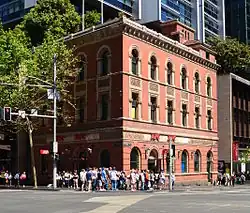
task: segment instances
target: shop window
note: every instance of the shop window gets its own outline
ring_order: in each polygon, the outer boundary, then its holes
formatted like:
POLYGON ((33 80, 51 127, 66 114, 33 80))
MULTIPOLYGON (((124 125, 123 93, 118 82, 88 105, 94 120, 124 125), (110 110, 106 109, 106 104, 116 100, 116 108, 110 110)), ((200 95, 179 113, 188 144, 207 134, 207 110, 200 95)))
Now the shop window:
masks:
POLYGON ((194 155, 194 171, 196 172, 200 172, 200 162, 201 156, 199 151, 197 150, 194 155))
POLYGON ((188 169, 188 156, 186 151, 184 151, 182 152, 181 161, 181 172, 183 173, 187 173, 188 169))

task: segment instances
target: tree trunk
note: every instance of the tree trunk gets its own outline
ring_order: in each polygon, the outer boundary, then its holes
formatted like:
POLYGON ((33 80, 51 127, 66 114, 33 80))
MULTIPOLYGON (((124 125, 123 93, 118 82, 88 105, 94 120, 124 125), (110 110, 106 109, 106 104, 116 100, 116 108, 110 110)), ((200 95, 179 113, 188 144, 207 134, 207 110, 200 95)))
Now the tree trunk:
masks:
POLYGON ((33 134, 32 136, 33 130, 31 124, 28 118, 27 117, 28 129, 29 139, 30 145, 31 159, 31 163, 32 171, 33 175, 34 187, 37 188, 37 176, 36 171, 35 158, 34 153, 33 138, 33 134))

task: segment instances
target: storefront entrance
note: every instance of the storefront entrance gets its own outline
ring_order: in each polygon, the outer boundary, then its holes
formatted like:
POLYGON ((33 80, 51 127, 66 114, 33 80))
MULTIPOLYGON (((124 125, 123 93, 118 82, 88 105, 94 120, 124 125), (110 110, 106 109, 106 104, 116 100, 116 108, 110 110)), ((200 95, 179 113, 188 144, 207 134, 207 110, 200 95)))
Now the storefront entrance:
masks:
POLYGON ((158 154, 157 150, 154 149, 152 150, 151 151, 148 158, 148 170, 156 172, 158 172, 158 154))

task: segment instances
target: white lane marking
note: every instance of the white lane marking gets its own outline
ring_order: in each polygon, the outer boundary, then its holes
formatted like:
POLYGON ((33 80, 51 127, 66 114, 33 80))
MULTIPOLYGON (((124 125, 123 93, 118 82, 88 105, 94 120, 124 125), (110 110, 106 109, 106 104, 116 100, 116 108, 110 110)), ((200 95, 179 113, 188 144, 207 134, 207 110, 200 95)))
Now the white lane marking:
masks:
POLYGON ((15 189, 17 190, 8 189, 10 190, 6 189, 2 189, 1 191, 0 189, 0 193, 7 192, 26 192, 31 190, 23 190, 19 189, 21 190, 15 189))
POLYGON ((86 212, 89 213, 116 213, 134 204, 147 198, 151 196, 152 195, 129 195, 127 196, 118 196, 114 197, 109 196, 101 197, 95 197, 85 201, 83 202, 96 203, 100 203, 104 204, 104 205, 100 207, 93 210, 86 212))

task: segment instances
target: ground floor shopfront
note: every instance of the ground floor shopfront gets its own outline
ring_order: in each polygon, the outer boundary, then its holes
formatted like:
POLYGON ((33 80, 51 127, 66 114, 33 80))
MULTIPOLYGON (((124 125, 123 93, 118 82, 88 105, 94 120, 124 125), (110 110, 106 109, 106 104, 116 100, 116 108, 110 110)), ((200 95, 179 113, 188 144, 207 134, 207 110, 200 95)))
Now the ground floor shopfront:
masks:
MULTIPOLYGON (((176 182, 182 182, 203 183, 216 178, 218 161, 217 144, 217 140, 182 137, 171 135, 152 134, 129 132, 122 132, 119 130, 108 130, 104 132, 86 133, 73 132, 62 134, 57 136, 59 157, 58 166, 58 171, 67 171, 80 170, 89 167, 115 167, 121 171, 129 172, 131 169, 150 170, 157 172, 162 169, 167 173, 169 169, 168 151, 169 149, 169 138, 173 136, 173 143, 175 146, 173 165, 173 170, 176 176, 176 182)), ((50 155, 43 155, 41 150, 49 150, 49 143, 51 140, 51 136, 43 136, 36 139, 35 151, 36 161, 38 172, 38 179, 43 180, 51 177, 52 165, 52 160, 50 155)))

